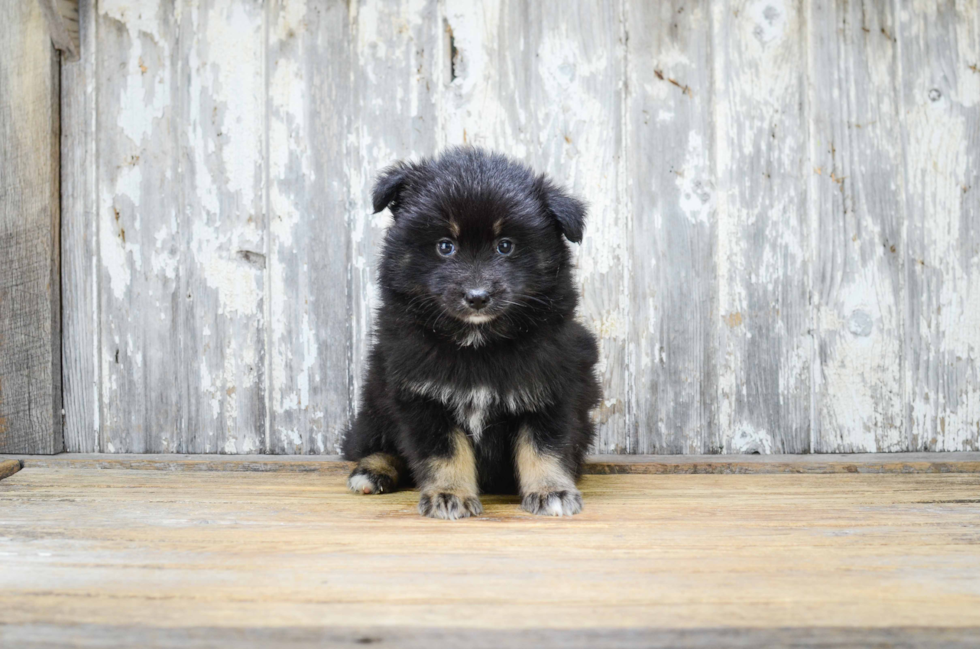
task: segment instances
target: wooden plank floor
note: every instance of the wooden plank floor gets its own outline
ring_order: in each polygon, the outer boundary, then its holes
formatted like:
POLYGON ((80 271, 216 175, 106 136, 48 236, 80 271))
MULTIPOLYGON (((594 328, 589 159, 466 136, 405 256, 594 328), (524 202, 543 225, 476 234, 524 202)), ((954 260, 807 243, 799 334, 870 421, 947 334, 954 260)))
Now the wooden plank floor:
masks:
POLYGON ((980 647, 980 473, 691 475, 591 475, 584 477, 585 513, 570 519, 541 519, 521 512, 514 497, 484 497, 485 516, 456 523, 424 519, 415 514, 416 492, 361 498, 344 490, 344 465, 308 473, 263 471, 180 471, 39 467, 26 460, 24 469, 0 481, 0 646, 404 646, 608 646, 615 647, 896 646, 980 647))

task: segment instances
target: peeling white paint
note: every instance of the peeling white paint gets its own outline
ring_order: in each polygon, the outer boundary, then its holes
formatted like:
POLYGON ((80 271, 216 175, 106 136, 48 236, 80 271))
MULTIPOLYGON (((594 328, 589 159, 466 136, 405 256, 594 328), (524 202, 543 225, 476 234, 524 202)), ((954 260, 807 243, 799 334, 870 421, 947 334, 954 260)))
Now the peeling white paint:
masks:
POLYGON ((219 303, 218 312, 224 315, 254 315, 261 312, 260 305, 263 296, 254 273, 239 259, 231 257, 238 247, 233 243, 236 238, 234 234, 224 234, 199 219, 192 227, 193 251, 196 262, 200 265, 202 277, 208 286, 216 291, 219 303))
POLYGON ((160 29, 160 8, 157 0, 149 0, 134 5, 126 0, 105 0, 98 3, 99 12, 106 17, 113 19, 125 26, 130 38, 132 48, 127 57, 125 70, 126 84, 121 90, 119 119, 118 125, 137 147, 153 129, 155 121, 162 118, 171 102, 167 80, 163 76, 164 70, 160 70, 148 53, 144 63, 143 38, 149 38, 158 44, 164 43, 160 29), (151 69, 154 74, 147 74, 151 69))
POLYGON ((767 432, 758 430, 748 425, 742 425, 734 431, 728 443, 726 450, 727 453, 743 454, 760 454, 767 455, 773 453, 772 440, 771 435, 767 432))
POLYGON ((675 173, 677 187, 679 191, 679 205, 692 221, 707 224, 714 213, 715 207, 712 200, 712 192, 709 186, 710 171, 705 164, 706 159, 703 153, 705 146, 700 133, 693 131, 688 136, 688 149, 683 168, 675 173))
POLYGON ((257 80, 263 67, 261 40, 262 20, 250 15, 246 10, 247 5, 237 0, 216 1, 209 14, 206 35, 208 60, 204 66, 203 82, 211 89, 213 99, 219 108, 220 123, 215 125, 220 131, 221 154, 226 177, 226 189, 240 194, 243 205, 252 205, 257 184, 256 173, 259 168, 255 163, 256 152, 261 150, 263 117, 263 94, 259 92, 257 80), (212 68, 220 68, 220 76, 213 76, 207 71, 212 68))
POLYGON ((175 250, 168 244, 173 236, 168 228, 165 226, 158 230, 155 236, 155 245, 151 253, 151 269, 156 275, 165 277, 171 280, 176 279, 178 270, 178 257, 175 250))

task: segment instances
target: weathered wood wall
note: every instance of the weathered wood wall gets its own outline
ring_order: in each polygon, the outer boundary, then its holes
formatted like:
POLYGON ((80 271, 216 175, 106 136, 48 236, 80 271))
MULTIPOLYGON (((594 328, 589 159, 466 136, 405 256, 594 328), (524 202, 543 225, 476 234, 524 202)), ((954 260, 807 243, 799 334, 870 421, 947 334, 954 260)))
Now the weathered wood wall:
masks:
POLYGON ((40 3, 34 1, 0 3, 0 452, 33 453, 54 453, 62 451, 61 357, 59 231, 59 56, 53 48, 40 3))
POLYGON ((102 0, 80 4, 82 60, 64 69, 65 361, 68 451, 335 453, 356 397, 371 328, 376 250, 390 217, 370 214, 368 195, 373 175, 392 161, 466 142, 504 150, 567 183, 592 204, 589 236, 576 253, 585 320, 601 335, 604 399, 597 452, 667 453, 976 450, 980 445, 980 16, 976 1, 668 1, 278 0, 102 0))

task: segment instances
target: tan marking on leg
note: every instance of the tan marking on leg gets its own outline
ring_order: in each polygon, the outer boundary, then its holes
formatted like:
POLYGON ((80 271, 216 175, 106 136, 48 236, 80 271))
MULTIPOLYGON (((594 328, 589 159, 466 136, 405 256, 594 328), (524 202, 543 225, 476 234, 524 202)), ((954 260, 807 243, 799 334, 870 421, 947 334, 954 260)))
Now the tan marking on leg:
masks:
POLYGON ((460 228, 458 224, 455 220, 450 220, 448 224, 451 234, 454 238, 458 238, 460 234, 460 228))
POLYGON ((493 230, 494 236, 498 236, 502 233, 503 220, 498 218, 493 224, 493 230))
POLYGON ((419 506, 420 513, 436 518, 455 519, 481 514, 482 510, 478 497, 478 487, 475 454, 468 438, 462 430, 456 428, 453 432, 453 454, 446 458, 438 457, 427 460, 423 469, 420 484, 421 496, 419 506))
POLYGON ((515 460, 520 491, 522 497, 522 508, 534 514, 563 516, 577 514, 583 509, 581 495, 576 487, 574 478, 562 464, 559 458, 538 449, 528 428, 523 426, 518 434, 515 446, 515 460))
POLYGON ((558 458, 552 455, 539 452, 534 442, 530 432, 526 427, 522 427, 518 435, 515 452, 519 482, 522 494, 532 491, 574 489, 574 481, 558 458))
POLYGON ((452 455, 447 458, 438 457, 429 459, 426 464, 425 471, 425 476, 422 482, 422 490, 464 490, 476 494, 477 490, 477 479, 475 457, 471 443, 465 434, 459 428, 452 432, 454 449, 452 455))

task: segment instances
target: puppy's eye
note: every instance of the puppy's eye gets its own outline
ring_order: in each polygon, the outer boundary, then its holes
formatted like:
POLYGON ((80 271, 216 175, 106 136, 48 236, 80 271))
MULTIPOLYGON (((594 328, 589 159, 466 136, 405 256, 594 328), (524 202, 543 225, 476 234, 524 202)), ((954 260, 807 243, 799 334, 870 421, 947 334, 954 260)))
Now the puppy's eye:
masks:
POLYGON ((508 239, 503 239, 498 242, 497 249, 498 253, 502 255, 508 255, 512 253, 514 248, 514 245, 512 241, 508 239))
POLYGON ((456 249, 454 244, 451 240, 447 239, 443 239, 437 242, 437 252, 442 256, 447 257, 453 255, 456 249))

